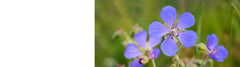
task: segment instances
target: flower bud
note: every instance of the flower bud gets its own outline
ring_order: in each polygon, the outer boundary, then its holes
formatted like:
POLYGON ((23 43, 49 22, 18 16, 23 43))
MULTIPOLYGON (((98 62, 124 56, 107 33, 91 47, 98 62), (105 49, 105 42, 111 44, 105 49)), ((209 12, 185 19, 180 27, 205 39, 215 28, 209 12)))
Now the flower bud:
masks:
POLYGON ((182 62, 180 62, 180 67, 185 67, 185 64, 182 62))
POLYGON ((176 64, 172 64, 171 67, 177 67, 177 65, 176 64))
POLYGON ((194 64, 190 67, 198 67, 196 66, 198 65, 194 64))
POLYGON ((172 64, 171 67, 177 67, 176 64, 172 64))
POLYGON ((200 43, 198 46, 198 51, 204 54, 208 54, 208 50, 205 44, 204 43, 200 43))

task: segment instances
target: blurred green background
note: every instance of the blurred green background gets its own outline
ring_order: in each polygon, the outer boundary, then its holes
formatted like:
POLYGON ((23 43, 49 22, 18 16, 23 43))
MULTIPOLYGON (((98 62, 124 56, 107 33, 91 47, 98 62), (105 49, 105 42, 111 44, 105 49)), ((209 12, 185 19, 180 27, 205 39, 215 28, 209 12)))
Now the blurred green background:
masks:
MULTIPOLYGON (((224 45, 226 49, 227 49, 229 53, 227 58, 221 63, 214 61, 214 67, 239 67, 240 63, 240 15, 236 9, 240 9, 240 0, 95 0, 95 67, 112 67, 123 66, 128 67, 129 62, 133 60, 127 59, 123 56, 125 50, 125 46, 123 43, 126 39, 121 36, 114 38, 112 37, 114 33, 120 29, 124 30, 128 34, 130 34, 134 26, 137 25, 143 29, 148 31, 148 28, 151 22, 156 21, 163 23, 162 19, 160 17, 160 12, 162 8, 169 5, 175 7, 177 11, 177 20, 183 12, 190 12, 194 15, 195 19, 195 25, 187 30, 193 30, 199 35, 197 43, 202 42, 206 44, 207 40, 207 34, 216 34, 218 38, 218 45, 224 45), (231 5, 234 4, 235 8, 231 5)), ((172 58, 165 55, 161 52, 160 56, 155 60, 157 67, 170 67, 172 62, 172 58)), ((190 59, 194 58, 194 47, 188 48, 184 47, 180 54, 181 54, 180 59, 186 58, 190 59)), ((143 66, 147 67, 152 67, 152 63, 150 62, 143 66)), ((159 48, 159 44, 158 46, 155 48, 159 48)))

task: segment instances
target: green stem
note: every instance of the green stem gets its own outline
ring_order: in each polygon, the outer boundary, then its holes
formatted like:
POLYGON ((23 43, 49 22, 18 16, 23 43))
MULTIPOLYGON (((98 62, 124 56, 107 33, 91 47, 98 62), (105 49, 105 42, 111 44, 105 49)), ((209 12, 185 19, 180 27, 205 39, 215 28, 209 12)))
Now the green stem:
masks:
POLYGON ((156 67, 154 59, 152 59, 153 67, 156 67))
POLYGON ((198 46, 193 47, 195 48, 195 53, 194 51, 195 59, 198 59, 199 55, 198 52, 199 54, 198 50, 198 46))
MULTIPOLYGON (((233 6, 235 5, 232 3, 231 4, 232 6, 230 10, 231 10, 231 14, 230 23, 230 41, 229 46, 230 44, 229 51, 229 58, 232 59, 232 49, 234 37, 233 36, 233 27, 234 29, 233 24, 233 8, 237 6, 233 6)), ((229 60, 229 63, 231 63, 231 60, 229 60)), ((231 2, 232 2, 232 1, 231 0, 231 2)))
POLYGON ((210 66, 211 67, 215 67, 213 65, 213 61, 211 59, 210 66))
POLYGON ((197 31, 198 38, 197 42, 198 44, 201 40, 201 33, 202 21, 202 17, 204 9, 204 7, 205 3, 203 2, 202 1, 200 14, 199 17, 198 22, 197 26, 198 24, 197 31))
POLYGON ((207 55, 203 55, 202 62, 200 67, 204 67, 205 65, 204 66, 205 60, 205 56, 207 55))
POLYGON ((233 2, 232 4, 231 2, 232 7, 234 8, 237 13, 239 17, 240 20, 240 13, 238 9, 233 2))
MULTIPOLYGON (((205 2, 202 1, 200 15, 199 16, 198 23, 197 32, 198 38, 197 43, 201 42, 201 31, 202 23, 202 19, 204 8, 205 2)), ((198 47, 195 47, 194 56, 195 54, 195 59, 198 59, 199 56, 198 47)))
POLYGON ((174 58, 177 60, 175 61, 180 61, 179 57, 177 56, 179 55, 175 55, 174 58))
POLYGON ((132 67, 130 65, 131 61, 129 59, 128 66, 128 67, 132 67))
POLYGON ((210 58, 208 61, 210 63, 210 67, 213 67, 213 62, 210 58))
POLYGON ((177 54, 183 47, 183 45, 181 45, 177 51, 177 54))
POLYGON ((177 67, 185 67, 185 64, 179 59, 178 55, 175 55, 174 57, 176 60, 177 61, 173 62, 177 64, 177 67))

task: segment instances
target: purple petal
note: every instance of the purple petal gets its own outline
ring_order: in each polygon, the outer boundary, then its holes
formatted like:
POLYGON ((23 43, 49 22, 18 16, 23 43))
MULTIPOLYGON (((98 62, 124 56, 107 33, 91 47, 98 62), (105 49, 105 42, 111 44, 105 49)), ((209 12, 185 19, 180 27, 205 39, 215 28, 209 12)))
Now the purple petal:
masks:
POLYGON ((219 58, 216 54, 211 55, 210 53, 209 56, 210 57, 215 60, 219 62, 223 62, 224 61, 223 58, 219 58))
POLYGON ((217 54, 219 58, 223 58, 223 59, 227 58, 228 54, 227 50, 224 48, 225 47, 221 45, 217 47, 216 50, 216 54, 217 54))
POLYGON ((124 54, 124 56, 128 59, 134 58, 138 56, 142 55, 144 54, 140 51, 138 50, 140 49, 136 48, 138 47, 133 44, 128 44, 126 48, 126 50, 124 54))
POLYGON ((139 46, 146 49, 146 44, 147 38, 147 34, 146 30, 144 30, 134 35, 134 39, 139 46))
POLYGON ((220 62, 224 62, 224 59, 220 58, 218 58, 217 61, 220 62))
POLYGON ((143 67, 143 64, 140 63, 140 59, 136 59, 130 63, 130 67, 143 67))
POLYGON ((176 54, 177 50, 177 45, 174 39, 175 39, 173 36, 169 35, 163 42, 161 45, 161 49, 164 54, 168 56, 174 56, 176 54))
POLYGON ((218 39, 216 35, 214 34, 210 35, 208 35, 207 40, 207 47, 209 50, 213 50, 217 45, 218 43, 218 39))
POLYGON ((154 39, 150 37, 149 38, 149 48, 152 48, 159 44, 161 42, 161 38, 158 38, 154 39))
POLYGON ((217 60, 218 59, 215 54, 211 55, 213 54, 208 54, 209 56, 210 57, 215 60, 217 60))
POLYGON ((159 22, 155 21, 151 23, 149 27, 149 34, 151 38, 160 38, 165 35, 169 33, 170 31, 170 29, 166 27, 166 26, 159 22))
POLYGON ((213 50, 211 50, 216 52, 211 54, 210 52, 209 55, 210 57, 215 60, 219 62, 224 62, 224 59, 227 58, 228 54, 227 50, 224 48, 225 47, 221 45, 219 46, 213 50))
POLYGON ((177 24, 177 28, 179 29, 183 29, 191 27, 195 24, 195 20, 194 16, 190 13, 188 12, 184 12, 179 18, 177 24))
POLYGON ((160 16, 165 23, 166 23, 171 29, 175 23, 177 15, 176 9, 174 7, 170 6, 165 6, 167 7, 164 7, 160 13, 160 16))
POLYGON ((158 58, 158 57, 160 53, 160 49, 156 48, 154 50, 153 48, 151 55, 155 56, 154 57, 154 59, 158 58))
POLYGON ((181 44, 187 48, 194 46, 197 40, 197 34, 193 31, 185 30, 187 31, 180 31, 179 34, 178 39, 181 43, 181 44))

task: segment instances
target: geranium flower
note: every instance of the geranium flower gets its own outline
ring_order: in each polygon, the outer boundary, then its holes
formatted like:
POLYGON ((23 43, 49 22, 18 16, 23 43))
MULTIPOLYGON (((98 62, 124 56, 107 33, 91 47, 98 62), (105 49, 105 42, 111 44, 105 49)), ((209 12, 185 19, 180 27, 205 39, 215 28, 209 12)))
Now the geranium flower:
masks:
POLYGON ((129 43, 126 48, 126 50, 124 54, 124 55, 127 59, 138 58, 136 59, 130 63, 130 66, 133 67, 142 67, 143 65, 143 64, 147 63, 148 60, 155 59, 159 56, 160 52, 161 51, 157 48, 153 49, 153 47, 154 47, 160 43, 161 39, 162 38, 156 39, 149 38, 149 43, 147 43, 147 32, 144 30, 134 35, 134 40, 136 41, 137 45, 137 47, 135 44, 129 43))
POLYGON ((167 26, 159 22, 155 21, 150 24, 149 29, 149 34, 151 38, 160 38, 166 35, 168 35, 164 41, 163 41, 161 45, 161 49, 164 54, 168 56, 172 56, 176 54, 178 48, 177 47, 176 40, 175 42, 175 37, 177 37, 181 44, 187 48, 194 46, 197 40, 197 35, 194 31, 186 30, 184 29, 191 27, 195 24, 195 20, 194 16, 190 13, 188 12, 184 12, 179 18, 176 24, 175 23, 177 15, 176 9, 175 8, 170 6, 165 6, 160 13, 160 16, 164 22, 165 22, 167 26))
POLYGON ((211 34, 213 35, 208 35, 207 40, 207 47, 209 51, 208 54, 211 58, 219 62, 223 62, 226 57, 227 59, 228 54, 227 50, 223 47, 225 46, 219 45, 221 46, 217 46, 218 42, 218 39, 215 34, 211 34))

